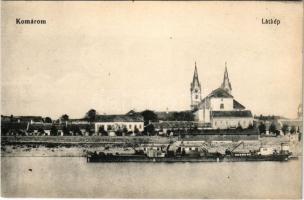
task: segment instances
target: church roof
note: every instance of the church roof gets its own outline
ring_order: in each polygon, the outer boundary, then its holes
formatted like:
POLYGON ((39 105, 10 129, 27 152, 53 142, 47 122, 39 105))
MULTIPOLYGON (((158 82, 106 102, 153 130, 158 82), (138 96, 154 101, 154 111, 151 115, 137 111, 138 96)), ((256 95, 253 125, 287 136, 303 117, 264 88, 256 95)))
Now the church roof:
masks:
MULTIPOLYGON (((212 91, 209 95, 202 99, 199 105, 200 108, 203 108, 205 105, 207 109, 210 105, 210 101, 209 103, 208 98, 212 97, 221 98, 233 98, 233 96, 223 89, 222 88, 218 88, 218 89, 212 91)), ((244 110, 245 108, 246 107, 234 99, 233 100, 233 109, 240 110, 244 110)))
POLYGON ((251 111, 247 110, 242 110, 244 111, 212 111, 212 115, 214 118, 227 117, 252 117, 252 115, 251 111))
POLYGON ((242 110, 245 109, 245 105, 244 107, 242 104, 235 100, 233 100, 233 108, 236 109, 242 110))
POLYGON ((227 98, 233 98, 233 96, 227 92, 227 91, 222 88, 218 88, 214 90, 208 95, 208 97, 212 97, 227 98))
MULTIPOLYGON (((221 98, 232 98, 234 97, 222 88, 218 88, 214 90, 208 95, 203 99, 201 101, 199 105, 200 108, 203 108, 203 106, 206 106, 207 109, 210 105, 210 102, 207 100, 212 97, 221 98)), ((239 104, 239 105, 243 106, 240 104, 239 104)))

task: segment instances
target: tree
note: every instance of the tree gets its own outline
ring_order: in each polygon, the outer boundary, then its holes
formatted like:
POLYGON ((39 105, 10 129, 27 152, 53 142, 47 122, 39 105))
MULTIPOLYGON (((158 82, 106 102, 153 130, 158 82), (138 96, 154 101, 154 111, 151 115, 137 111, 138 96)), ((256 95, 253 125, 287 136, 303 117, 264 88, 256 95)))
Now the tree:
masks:
POLYGON ((141 132, 139 130, 136 126, 134 129, 134 133, 137 135, 141 132))
POLYGON ((39 130, 38 131, 39 135, 43 135, 45 132, 43 128, 41 127, 37 129, 39 130))
POLYGON ((248 129, 253 129, 254 127, 252 123, 250 123, 248 127, 248 129))
POLYGON ((91 130, 90 125, 86 125, 85 129, 86 131, 89 135, 90 136, 91 136, 93 132, 91 130))
POLYGON ((45 117, 45 121, 44 119, 45 123, 52 123, 52 119, 49 117, 45 117))
POLYGON ((272 122, 269 128, 269 132, 272 133, 276 133, 277 128, 276 127, 275 123, 273 122, 272 122))
POLYGON ((64 114, 60 117, 61 121, 65 122, 69 120, 69 116, 66 114, 64 114))
POLYGON ((157 121, 158 117, 157 116, 153 111, 149 110, 144 110, 146 111, 141 112, 142 117, 143 115, 144 120, 144 124, 146 125, 150 123, 150 121, 157 121))
POLYGON ((261 114, 260 113, 259 120, 263 120, 263 115, 261 114))
POLYGON ((57 136, 58 134, 58 130, 56 126, 54 125, 52 125, 50 131, 50 135, 53 136, 57 136))
POLYGON ((29 126, 27 130, 26 130, 29 135, 33 135, 34 131, 34 128, 31 126, 29 126))
POLYGON ((95 109, 91 109, 86 113, 85 118, 87 119, 91 122, 93 122, 96 118, 97 113, 95 109))
POLYGON ((74 135, 76 136, 77 135, 82 135, 82 133, 79 127, 80 126, 75 126, 72 128, 73 134, 74 135))
POLYGON ((169 117, 169 120, 174 121, 192 121, 194 120, 194 116, 192 112, 188 111, 184 111, 180 112, 174 112, 173 111, 172 116, 169 117))
POLYGON ((107 133, 104 128, 104 126, 100 126, 98 129, 98 133, 101 135, 107 135, 107 133))
POLYGON ((292 134, 294 134, 296 131, 296 127, 294 126, 292 126, 290 132, 292 134))
POLYGON ((8 135, 9 129, 5 127, 1 126, 1 136, 3 136, 8 135))
POLYGON ((10 117, 10 122, 13 122, 14 120, 14 116, 12 114, 10 117))
POLYGON ((123 127, 123 128, 122 132, 124 136, 128 134, 128 130, 127 127, 123 127))
POLYGON ((70 131, 68 127, 67 126, 63 126, 62 129, 63 135, 65 136, 69 136, 70 135, 70 131))
POLYGON ((287 124, 283 124, 282 129, 282 130, 284 134, 285 136, 288 131, 288 125, 287 124))
POLYGON ((119 126, 115 132, 116 136, 122 136, 123 132, 123 131, 119 126))
POLYGON ((154 125, 152 124, 147 124, 149 125, 145 126, 144 131, 146 133, 149 135, 154 135, 155 129, 154 125))
POLYGON ((265 133, 266 133, 266 127, 264 123, 263 122, 258 126, 259 132, 260 134, 265 133))

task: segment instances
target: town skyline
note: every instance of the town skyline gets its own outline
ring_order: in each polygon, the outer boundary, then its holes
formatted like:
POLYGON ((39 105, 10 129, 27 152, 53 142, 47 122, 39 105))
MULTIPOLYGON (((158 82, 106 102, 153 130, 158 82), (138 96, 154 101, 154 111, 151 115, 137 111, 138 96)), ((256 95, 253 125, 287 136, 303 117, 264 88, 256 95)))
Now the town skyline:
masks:
MULTIPOLYGON (((2 115, 39 115, 57 118, 66 113, 72 118, 81 118, 91 107, 100 113, 114 114, 127 112, 132 109, 140 111, 146 109, 162 111, 190 110, 190 85, 194 69, 194 63, 197 62, 198 73, 202 87, 202 98, 218 87, 222 83, 226 61, 232 88, 232 95, 239 100, 256 115, 263 114, 279 115, 295 119, 298 106, 301 102, 302 61, 301 44, 296 38, 300 38, 302 31, 299 19, 299 7, 292 3, 282 7, 273 3, 272 13, 283 19, 280 25, 270 31, 269 26, 261 23, 260 18, 270 15, 268 9, 261 4, 255 5, 256 9, 249 13, 239 7, 246 7, 250 2, 236 5, 226 2, 222 4, 222 11, 215 16, 211 15, 219 8, 209 3, 188 7, 182 2, 175 4, 164 3, 163 8, 149 7, 139 2, 126 2, 116 6, 109 2, 109 8, 95 1, 94 5, 79 4, 70 6, 62 20, 59 15, 50 14, 63 8, 50 4, 45 4, 35 10, 30 4, 26 9, 32 10, 34 16, 44 16, 48 22, 46 26, 16 26, 14 18, 6 17, 3 47, 7 50, 3 52, 2 77, 2 115), (44 8, 54 12, 44 14, 44 8), (130 20, 139 18, 136 16, 141 16, 141 20, 130 20), (32 48, 25 48, 29 43, 32 48), (72 19, 78 23, 70 23, 72 19), (286 21, 294 22, 289 25, 286 21), (194 14, 189 16, 188 11, 194 14), (240 14, 245 17, 240 19, 240 14)), ((12 3, 4 10, 7 12, 25 9, 17 4, 12 3)), ((27 18, 20 12, 20 18, 27 18)))
MULTIPOLYGON (((45 115, 45 113, 38 114, 38 116, 48 117, 46 116, 48 116, 55 119, 58 118, 60 118, 63 114, 67 114, 71 117, 71 116, 74 118, 80 118, 84 117, 86 112, 91 109, 95 109, 96 110, 98 114, 108 114, 106 115, 115 114, 122 114, 126 113, 131 110, 138 111, 150 110, 155 111, 180 111, 191 110, 190 107, 190 92, 189 95, 189 108, 181 109, 170 109, 170 107, 168 107, 161 109, 154 109, 151 107, 147 108, 143 108, 139 109, 134 107, 126 107, 126 110, 119 111, 115 112, 103 112, 95 108, 99 106, 93 107, 91 107, 84 111, 83 115, 80 115, 76 116, 72 115, 70 116, 70 113, 65 111, 61 112, 63 113, 56 116, 54 115, 45 115)), ((218 85, 218 86, 213 89, 207 90, 210 88, 204 88, 204 81, 200 80, 201 84, 203 85, 202 90, 202 99, 208 95, 210 93, 221 85, 221 81, 218 85)), ((252 113, 255 115, 273 115, 285 117, 287 116, 277 114, 275 113, 252 113)), ((25 114, 19 114, 20 116, 24 115, 25 116, 33 116, 30 114, 25 114)), ((7 115, 11 115, 18 116, 18 114, 8 113, 7 115)), ((194 66, 195 66, 196 64, 199 72, 199 68, 197 65, 197 61, 193 62, 195 63, 194 66)), ((224 69, 227 65, 227 61, 225 61, 225 65, 224 69)), ((224 71, 222 75, 224 78, 224 71)), ((200 78, 200 74, 203 75, 200 73, 198 72, 200 78)), ((227 68, 228 70, 228 74, 229 72, 229 68, 227 68)), ((297 113, 297 110, 294 112, 297 113)), ((194 72, 195 67, 193 69, 194 72)), ((251 107, 250 105, 247 107, 251 107)), ((191 78, 190 78, 191 80, 193 79, 191 78)))

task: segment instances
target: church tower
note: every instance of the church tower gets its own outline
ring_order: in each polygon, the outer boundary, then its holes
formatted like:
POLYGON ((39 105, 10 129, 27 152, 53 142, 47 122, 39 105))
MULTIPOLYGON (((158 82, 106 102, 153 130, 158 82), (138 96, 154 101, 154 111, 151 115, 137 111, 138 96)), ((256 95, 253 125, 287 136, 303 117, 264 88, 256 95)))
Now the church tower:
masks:
POLYGON ((196 62, 195 63, 195 68, 193 78, 190 89, 191 95, 191 109, 197 109, 199 104, 201 101, 201 87, 198 76, 196 62))
POLYGON ((229 80, 227 68, 227 65, 225 61, 225 68, 224 77, 223 81, 221 85, 221 88, 228 92, 230 95, 232 91, 232 89, 231 84, 229 80))

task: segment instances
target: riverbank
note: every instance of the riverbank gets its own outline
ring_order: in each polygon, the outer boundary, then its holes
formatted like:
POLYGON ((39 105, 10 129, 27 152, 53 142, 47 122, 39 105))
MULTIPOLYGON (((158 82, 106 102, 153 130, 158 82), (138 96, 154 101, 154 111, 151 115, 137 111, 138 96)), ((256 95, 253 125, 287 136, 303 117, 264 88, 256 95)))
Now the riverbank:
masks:
MULTIPOLYGON (((16 137, 10 136, 8 137, 2 137, 1 155, 3 157, 82 157, 86 156, 88 151, 94 152, 95 151, 104 151, 110 153, 133 153, 134 151, 132 147, 136 145, 149 143, 160 144, 166 144, 177 141, 178 137, 143 136, 141 137, 88 137, 73 137, 69 136, 65 137, 54 137, 38 136, 16 137)), ((257 140, 252 140, 242 141, 245 143, 237 148, 244 151, 254 150, 258 150, 261 146, 266 147, 271 147, 279 151, 282 143, 288 143, 294 156, 302 155, 301 150, 301 143, 296 138, 296 136, 292 137, 288 136, 281 136, 277 137, 261 137, 257 140)), ((231 149, 240 143, 240 141, 225 141, 211 141, 205 142, 207 150, 211 152, 217 152, 224 153, 226 149, 231 149)), ((183 139, 187 141, 198 141, 197 137, 189 137, 183 139)))

